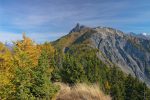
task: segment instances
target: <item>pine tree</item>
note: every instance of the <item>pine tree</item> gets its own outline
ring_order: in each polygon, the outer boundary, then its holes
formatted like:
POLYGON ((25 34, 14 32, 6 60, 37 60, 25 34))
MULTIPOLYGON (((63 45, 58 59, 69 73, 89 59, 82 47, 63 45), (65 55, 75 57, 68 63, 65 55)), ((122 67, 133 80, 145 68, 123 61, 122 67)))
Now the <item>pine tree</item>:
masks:
POLYGON ((39 99, 52 99, 52 98, 58 90, 58 86, 57 88, 56 86, 52 84, 51 79, 50 81, 52 69, 49 63, 49 61, 47 53, 45 50, 43 50, 41 55, 39 59, 38 66, 34 68, 34 81, 32 87, 32 92, 35 97, 39 99))
POLYGON ((63 62, 62 75, 63 81, 66 82, 71 83, 71 84, 83 82, 85 79, 86 81, 85 73, 83 67, 77 60, 78 59, 73 58, 71 55, 67 54, 66 54, 63 62))
POLYGON ((31 68, 32 68, 32 62, 29 60, 27 55, 25 54, 27 53, 19 52, 18 53, 17 57, 16 54, 13 60, 14 69, 13 71, 14 75, 12 79, 11 80, 12 87, 10 88, 12 91, 12 92, 9 96, 8 94, 8 98, 12 99, 21 100, 26 100, 30 99, 30 100, 34 99, 34 97, 31 92, 30 90, 32 85, 33 72, 31 68), (17 59, 18 62, 16 62, 16 57, 17 59))
POLYGON ((12 82, 13 86, 11 90, 14 89, 14 91, 12 91, 11 95, 8 96, 9 99, 22 100, 34 100, 35 98, 32 94, 30 90, 32 86, 32 74, 33 74, 32 70, 28 67, 21 68, 17 67, 15 72, 14 79, 13 77, 12 82))

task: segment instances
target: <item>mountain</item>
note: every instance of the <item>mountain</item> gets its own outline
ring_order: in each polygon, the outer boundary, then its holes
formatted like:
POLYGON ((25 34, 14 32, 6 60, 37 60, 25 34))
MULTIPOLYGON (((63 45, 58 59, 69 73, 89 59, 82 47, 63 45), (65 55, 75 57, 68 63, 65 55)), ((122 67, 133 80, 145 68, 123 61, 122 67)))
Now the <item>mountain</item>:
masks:
POLYGON ((70 49, 69 48, 77 44, 84 44, 88 45, 88 46, 99 50, 102 53, 98 53, 97 55, 101 61, 102 61, 108 65, 111 66, 115 65, 119 67, 122 71, 135 77, 136 77, 150 86, 150 39, 148 39, 139 35, 133 34, 127 34, 119 30, 113 28, 107 27, 97 27, 93 28, 77 24, 69 33, 69 34, 53 42, 52 44, 57 48, 63 52, 68 52, 66 51, 70 49))
POLYGON ((140 35, 146 38, 146 39, 150 39, 150 34, 148 33, 141 33, 140 35))
POLYGON ((135 36, 134 37, 142 38, 150 40, 150 34, 146 33, 142 33, 138 34, 131 32, 127 35, 135 36))
POLYGON ((150 35, 147 33, 141 33, 141 35, 146 36, 150 35))
POLYGON ((12 51, 13 49, 13 44, 11 43, 7 43, 6 41, 5 45, 8 49, 12 51))

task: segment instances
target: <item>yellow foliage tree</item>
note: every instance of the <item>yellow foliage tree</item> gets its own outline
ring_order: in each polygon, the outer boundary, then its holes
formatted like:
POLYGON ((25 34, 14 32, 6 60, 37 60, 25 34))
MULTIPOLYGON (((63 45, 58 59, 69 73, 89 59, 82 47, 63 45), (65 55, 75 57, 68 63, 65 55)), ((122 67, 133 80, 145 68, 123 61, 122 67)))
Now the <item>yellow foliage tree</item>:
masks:
POLYGON ((15 43, 15 54, 14 58, 15 58, 17 64, 20 64, 21 67, 25 67, 26 66, 23 61, 20 61, 20 58, 25 57, 27 58, 25 59, 29 59, 32 64, 32 66, 36 66, 38 63, 38 59, 41 53, 41 51, 39 47, 29 38, 25 36, 25 32, 23 35, 23 40, 15 42, 14 45, 15 43))
POLYGON ((9 81, 12 76, 11 72, 12 68, 12 62, 11 64, 12 58, 12 53, 10 51, 4 44, 0 43, 0 88, 7 84, 9 84, 9 81))

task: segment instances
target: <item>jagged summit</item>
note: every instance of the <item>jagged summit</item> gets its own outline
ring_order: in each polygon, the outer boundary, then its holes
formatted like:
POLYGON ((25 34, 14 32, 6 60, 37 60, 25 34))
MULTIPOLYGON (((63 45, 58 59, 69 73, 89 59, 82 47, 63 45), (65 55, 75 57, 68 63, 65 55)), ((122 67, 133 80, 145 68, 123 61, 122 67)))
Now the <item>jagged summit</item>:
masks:
POLYGON ((89 27, 82 25, 81 26, 78 22, 75 27, 70 31, 70 33, 74 32, 78 32, 83 29, 88 28, 89 28, 89 27))
POLYGON ((100 26, 92 28, 93 27, 88 27, 84 25, 80 25, 78 22, 75 27, 70 31, 70 33, 79 32, 83 30, 93 31, 91 32, 96 33, 98 33, 105 36, 109 36, 114 35, 122 36, 125 34, 123 32, 114 28, 100 26))

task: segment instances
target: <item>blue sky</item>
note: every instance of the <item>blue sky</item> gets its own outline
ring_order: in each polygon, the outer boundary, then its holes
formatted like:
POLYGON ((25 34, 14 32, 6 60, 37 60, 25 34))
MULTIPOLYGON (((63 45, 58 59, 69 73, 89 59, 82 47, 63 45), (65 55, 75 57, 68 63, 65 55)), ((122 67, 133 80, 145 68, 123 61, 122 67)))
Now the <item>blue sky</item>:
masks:
POLYGON ((98 26, 106 26, 116 28, 121 30, 125 32, 130 32, 139 33, 143 32, 150 33, 150 0, 0 0, 0 41, 13 41, 19 39, 21 39, 23 31, 24 32, 26 32, 27 36, 31 37, 35 42, 41 43, 45 41, 51 41, 56 39, 68 33, 76 24, 77 23, 84 25, 93 27, 98 26))

